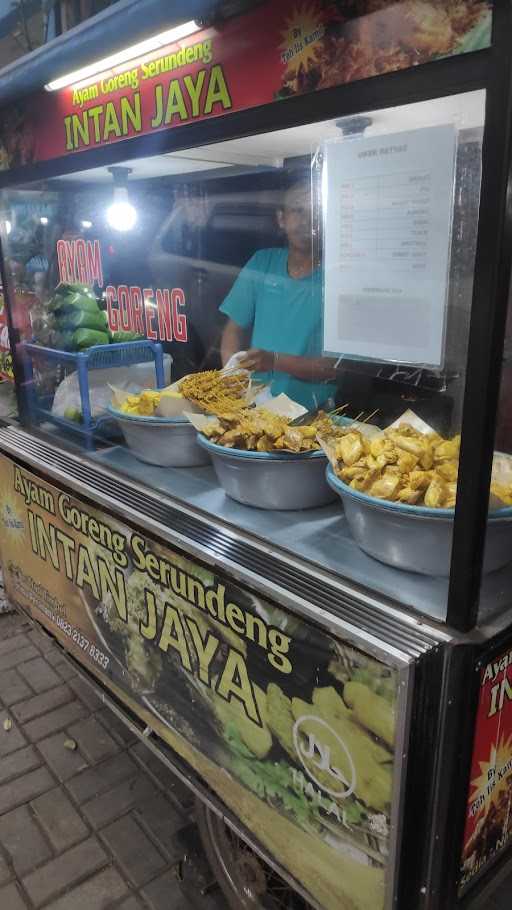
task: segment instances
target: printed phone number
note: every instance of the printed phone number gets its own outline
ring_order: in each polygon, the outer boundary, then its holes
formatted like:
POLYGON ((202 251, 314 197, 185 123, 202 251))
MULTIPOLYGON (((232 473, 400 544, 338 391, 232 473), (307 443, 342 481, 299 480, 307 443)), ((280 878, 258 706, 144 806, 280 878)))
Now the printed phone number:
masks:
POLYGON ((66 634, 74 644, 78 646, 83 652, 88 654, 95 662, 105 670, 109 667, 110 658, 106 655, 92 642, 83 635, 79 630, 75 628, 68 622, 60 617, 55 617, 54 621, 58 628, 66 634))

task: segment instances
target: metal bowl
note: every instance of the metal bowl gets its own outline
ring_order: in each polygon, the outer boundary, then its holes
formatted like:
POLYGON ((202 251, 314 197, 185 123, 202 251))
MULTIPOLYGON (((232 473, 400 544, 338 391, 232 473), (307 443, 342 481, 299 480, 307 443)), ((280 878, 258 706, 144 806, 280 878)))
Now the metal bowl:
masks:
MULTIPOLYGON (((436 509, 393 502, 375 498, 353 489, 339 479, 329 464, 326 481, 342 500, 347 521, 353 537, 363 551, 385 564, 426 575, 448 577, 450 570, 454 509, 436 509)), ((487 526, 487 542, 484 561, 484 572, 488 573, 503 567, 512 560, 512 507, 507 507, 490 514, 487 526)))
POLYGON ((318 507, 328 504, 336 498, 327 483, 325 473, 327 459, 322 451, 300 453, 274 453, 256 452, 227 448, 212 442, 199 433, 197 442, 209 453, 219 482, 228 496, 246 505, 271 510, 297 510, 318 507))
POLYGON ((109 407, 108 412, 118 422, 127 445, 137 459, 150 464, 165 467, 193 467, 209 464, 209 454, 197 444, 197 432, 187 418, 181 417, 167 418, 130 415, 109 407))

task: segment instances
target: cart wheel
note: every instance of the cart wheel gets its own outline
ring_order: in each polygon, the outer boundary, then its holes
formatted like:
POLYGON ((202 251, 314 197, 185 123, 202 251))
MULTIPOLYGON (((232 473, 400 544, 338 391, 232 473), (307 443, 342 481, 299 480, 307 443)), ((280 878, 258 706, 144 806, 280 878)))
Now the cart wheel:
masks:
POLYGON ((210 809, 200 800, 196 798, 196 818, 204 849, 214 874, 232 910, 312 910, 312 908, 240 838, 225 824, 224 820, 210 809))

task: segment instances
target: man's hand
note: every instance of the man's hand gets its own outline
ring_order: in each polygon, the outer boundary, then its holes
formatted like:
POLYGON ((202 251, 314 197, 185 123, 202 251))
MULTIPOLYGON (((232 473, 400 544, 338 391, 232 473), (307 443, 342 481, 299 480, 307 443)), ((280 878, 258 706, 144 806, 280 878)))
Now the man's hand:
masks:
POLYGON ((272 372, 274 368, 274 363, 275 357, 274 353, 260 349, 252 348, 247 351, 245 358, 240 363, 240 367, 250 370, 260 372, 272 372))

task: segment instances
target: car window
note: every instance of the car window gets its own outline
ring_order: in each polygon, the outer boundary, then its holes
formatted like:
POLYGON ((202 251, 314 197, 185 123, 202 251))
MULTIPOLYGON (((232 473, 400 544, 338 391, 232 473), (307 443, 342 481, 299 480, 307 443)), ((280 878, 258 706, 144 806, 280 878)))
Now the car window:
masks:
POLYGON ((280 245, 280 238, 273 206, 260 206, 238 205, 231 203, 214 205, 209 218, 205 226, 191 225, 184 216, 172 220, 161 241, 163 251, 177 256, 214 261, 219 264, 224 264, 242 267, 259 248, 280 245))

